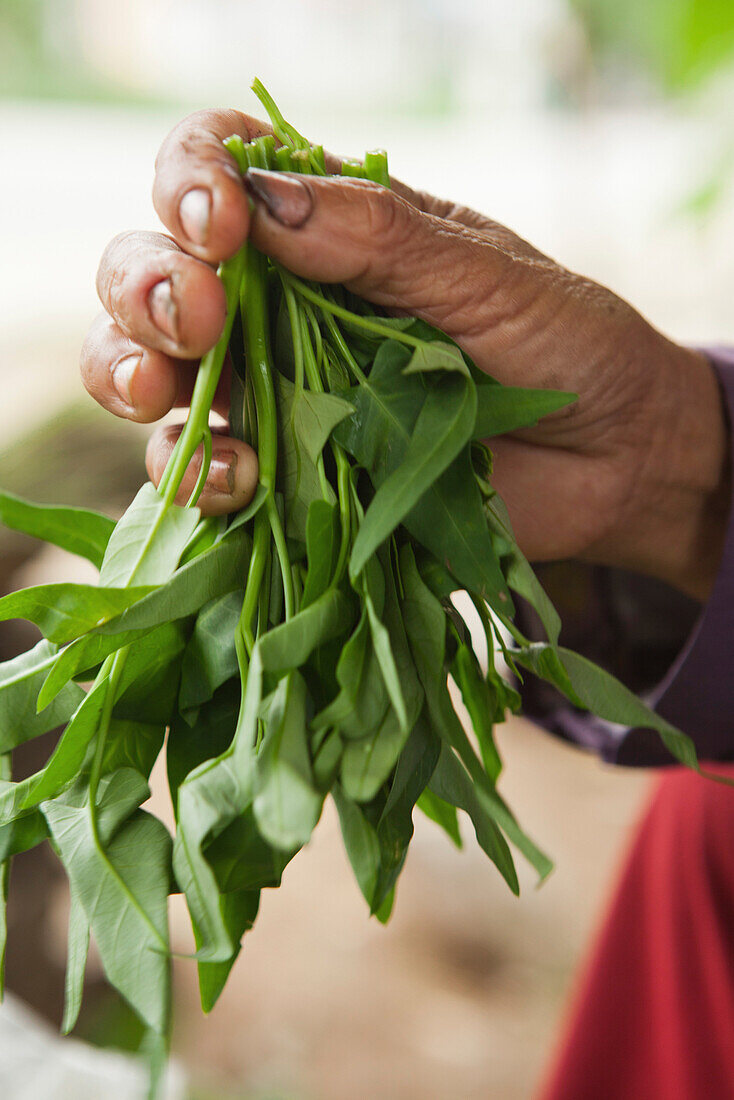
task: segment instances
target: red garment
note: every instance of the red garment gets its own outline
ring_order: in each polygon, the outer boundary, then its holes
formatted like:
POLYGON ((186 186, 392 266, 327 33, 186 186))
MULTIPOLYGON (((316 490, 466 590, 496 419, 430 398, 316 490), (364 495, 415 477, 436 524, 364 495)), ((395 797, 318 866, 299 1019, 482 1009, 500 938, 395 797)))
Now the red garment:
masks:
MULTIPOLYGON (((677 768, 664 773, 635 838, 618 887, 578 989, 567 1028, 548 1081, 538 1100, 734 1100, 734 789, 677 768)), ((734 765, 718 765, 715 770, 734 779, 734 765)))

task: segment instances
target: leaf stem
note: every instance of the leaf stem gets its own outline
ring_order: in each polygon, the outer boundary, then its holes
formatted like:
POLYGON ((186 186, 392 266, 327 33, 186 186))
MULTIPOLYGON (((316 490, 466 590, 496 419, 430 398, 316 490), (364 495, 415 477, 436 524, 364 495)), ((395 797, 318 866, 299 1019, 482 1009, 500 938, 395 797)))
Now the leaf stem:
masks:
POLYGON ((203 486, 208 472, 207 456, 211 461, 211 450, 206 450, 206 436, 209 431, 208 418, 223 366, 239 301, 240 287, 245 266, 245 247, 233 257, 219 266, 218 272, 224 287, 227 306, 224 328, 215 346, 204 356, 198 369, 187 420, 171 455, 158 488, 159 493, 168 506, 173 503, 187 469, 199 444, 205 440, 205 452, 202 462, 202 470, 188 504, 193 506, 203 486))
POLYGON ((417 348, 422 346, 427 342, 403 331, 381 323, 379 319, 358 314, 330 300, 310 287, 303 281, 279 266, 275 265, 282 277, 289 282, 299 294, 308 301, 318 306, 323 310, 331 314, 383 337, 396 340, 417 348))

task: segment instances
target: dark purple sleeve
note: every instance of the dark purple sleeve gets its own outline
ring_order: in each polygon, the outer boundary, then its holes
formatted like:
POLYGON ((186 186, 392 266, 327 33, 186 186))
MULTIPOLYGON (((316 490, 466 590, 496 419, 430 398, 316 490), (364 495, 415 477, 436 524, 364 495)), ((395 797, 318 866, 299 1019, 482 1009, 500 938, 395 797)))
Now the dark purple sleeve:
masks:
MULTIPOLYGON (((668 720, 693 738, 700 759, 734 760, 734 510, 732 506, 722 561, 712 593, 704 607, 656 581, 616 570, 564 562, 539 567, 537 571, 563 620, 562 643, 590 658, 614 674, 668 720)), ((598 753, 610 763, 641 766, 658 765, 674 762, 652 731, 612 725, 573 708, 553 689, 529 678, 523 690, 524 712, 551 732, 598 753)), ((730 425, 734 423, 734 349, 716 349, 705 351, 717 372, 730 425)), ((540 638, 532 612, 520 608, 521 627, 540 638)))

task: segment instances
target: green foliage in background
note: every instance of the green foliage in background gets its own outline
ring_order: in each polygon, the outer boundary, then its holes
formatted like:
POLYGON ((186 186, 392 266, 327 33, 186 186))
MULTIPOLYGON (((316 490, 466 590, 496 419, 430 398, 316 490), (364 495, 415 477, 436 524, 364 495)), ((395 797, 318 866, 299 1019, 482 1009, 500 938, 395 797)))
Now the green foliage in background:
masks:
POLYGON ((79 47, 79 12, 72 0, 0 0, 0 98, 26 98, 102 102, 160 103, 160 97, 141 95, 93 71, 81 57, 79 47))
POLYGON ((734 56, 734 3, 730 0, 568 0, 586 27, 593 55, 598 57, 615 56, 623 58, 630 66, 651 70, 668 91, 678 91, 697 86, 734 56))

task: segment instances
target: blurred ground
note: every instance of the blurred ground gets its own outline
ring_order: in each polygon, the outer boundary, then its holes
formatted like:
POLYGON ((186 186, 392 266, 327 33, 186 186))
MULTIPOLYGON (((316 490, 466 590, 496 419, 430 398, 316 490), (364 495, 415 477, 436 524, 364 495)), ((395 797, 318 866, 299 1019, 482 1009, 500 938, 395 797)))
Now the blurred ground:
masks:
MULTIPOLYGON (((310 847, 289 867, 281 890, 269 893, 219 1006, 207 1021, 198 1013, 192 964, 177 965, 177 1046, 199 1096, 278 1100, 411 1099, 528 1100, 553 1038, 570 979, 649 781, 641 774, 607 768, 515 720, 501 734, 506 767, 503 791, 529 832, 554 856, 558 870, 539 892, 525 875, 523 897, 515 901, 472 842, 459 854, 435 827, 421 820, 388 929, 368 920, 341 848, 334 814, 327 813, 310 847)), ((410 181, 478 206, 572 266, 616 287, 680 340, 734 340, 729 288, 734 284, 734 203, 727 199, 706 228, 674 215, 678 206, 705 174, 717 151, 713 131, 660 110, 627 115, 481 117, 452 125, 375 118, 350 126, 322 115, 293 120, 337 150, 352 153, 384 143, 391 152, 393 169, 410 181)), ((138 112, 0 104, 5 170, 0 176, 0 308, 1 428, 6 448, 35 428, 36 436, 12 454, 13 478, 3 484, 47 500, 61 463, 48 424, 81 395, 75 362, 86 325, 96 309, 93 275, 103 244, 118 230, 156 225, 148 197, 155 151, 176 114, 138 112)), ((133 482, 142 477, 142 429, 120 428, 114 434, 136 442, 103 449, 107 465, 96 465, 73 432, 63 443, 71 501, 90 504, 124 493, 114 468, 122 466, 133 482)), ((38 917, 36 948, 59 960, 63 941, 63 902, 38 917)), ((34 579, 60 579, 69 564, 48 556, 32 565, 34 579)), ((174 904, 175 936, 182 951, 190 943, 181 914, 174 904)), ((100 413, 94 431, 113 433, 100 413)))

